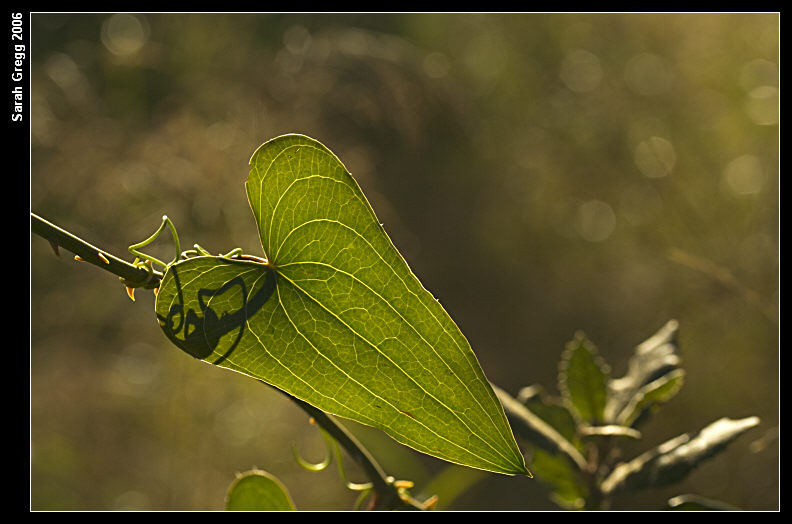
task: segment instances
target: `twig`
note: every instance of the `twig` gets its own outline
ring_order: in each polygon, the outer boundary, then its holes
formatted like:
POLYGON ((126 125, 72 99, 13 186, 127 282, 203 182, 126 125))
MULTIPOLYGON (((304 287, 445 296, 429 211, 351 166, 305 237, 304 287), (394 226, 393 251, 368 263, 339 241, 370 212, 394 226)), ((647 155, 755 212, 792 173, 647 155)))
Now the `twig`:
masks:
POLYGON ((377 498, 374 509, 420 510, 425 509, 416 501, 401 498, 392 478, 387 476, 384 471, 360 442, 345 428, 327 414, 311 405, 277 388, 272 388, 284 395, 314 419, 317 424, 333 437, 362 468, 372 483, 377 498))
POLYGON ((99 249, 80 238, 47 221, 31 212, 31 231, 49 241, 58 255, 57 246, 62 247, 78 256, 81 260, 91 263, 124 279, 129 282, 142 284, 139 286, 147 289, 159 288, 162 273, 154 271, 150 279, 148 271, 116 257, 108 252, 99 249))
MULTIPOLYGON (((273 388, 286 396, 307 413, 329 434, 335 439, 364 470, 372 483, 375 494, 374 509, 386 509, 419 510, 424 509, 420 503, 410 498, 401 496, 391 477, 387 476, 384 471, 365 448, 355 438, 351 433, 324 412, 281 390, 273 388)), ((159 287, 162 274, 154 270, 151 276, 148 271, 133 265, 91 245, 85 241, 32 213, 31 214, 31 231, 49 241, 58 256, 57 246, 60 246, 70 251, 83 260, 112 273, 130 282, 140 282, 142 287, 151 289, 159 287)), ((261 261, 258 257, 244 256, 244 258, 261 261)))
POLYGON ((773 306, 763 300, 759 293, 743 284, 734 275, 728 268, 721 266, 706 258, 699 256, 676 247, 668 249, 667 256, 668 260, 698 272, 710 278, 728 290, 740 296, 748 303, 754 307, 771 322, 778 322, 773 306))

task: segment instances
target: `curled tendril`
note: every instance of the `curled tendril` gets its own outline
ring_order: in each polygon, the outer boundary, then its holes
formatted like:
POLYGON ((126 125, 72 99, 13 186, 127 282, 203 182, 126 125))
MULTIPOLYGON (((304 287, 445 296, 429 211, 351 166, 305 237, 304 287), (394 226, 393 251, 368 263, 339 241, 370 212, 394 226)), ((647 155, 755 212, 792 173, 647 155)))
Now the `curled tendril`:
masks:
POLYGON ((332 461, 332 451, 328 444, 328 453, 326 457, 322 462, 316 463, 311 463, 301 458, 297 450, 296 445, 292 444, 292 449, 293 455, 298 464, 303 468, 310 471, 322 471, 327 468, 332 461))
POLYGON ((174 225, 167 216, 163 216, 162 223, 155 233, 147 239, 139 243, 129 246, 128 251, 137 257, 133 265, 141 265, 140 258, 148 262, 155 263, 165 269, 170 265, 152 256, 142 253, 138 249, 146 246, 156 240, 167 225, 171 232, 175 245, 177 255, 171 263, 176 262, 181 252, 179 238, 174 225))
MULTIPOLYGON (((339 473, 347 488, 352 491, 356 491, 367 492, 373 489, 373 482, 361 483, 354 483, 348 480, 345 472, 340 448, 337 442, 329 434, 325 437, 331 439, 337 458, 339 473)), ((321 427, 319 431, 325 432, 321 427)))
MULTIPOLYGON (((124 278, 120 278, 121 282, 126 286, 127 292, 130 298, 134 301, 134 289, 138 287, 144 287, 148 285, 153 277, 154 273, 153 264, 156 264, 166 270, 172 264, 180 260, 185 260, 194 256, 208 256, 211 254, 199 245, 195 244, 192 249, 181 251, 179 238, 175 227, 173 223, 167 216, 163 216, 161 225, 149 238, 141 242, 128 247, 129 252, 136 256, 132 265, 147 270, 148 274, 147 278, 141 282, 134 282, 124 278), (166 263, 153 256, 141 252, 139 249, 148 245, 157 239, 164 229, 167 224, 171 232, 177 255, 170 263, 166 263)), ((237 257, 242 255, 242 248, 236 248, 226 254, 220 256, 226 258, 237 257)), ((99 253, 99 257, 108 264, 109 261, 99 253)))
MULTIPOLYGON (((373 508, 376 504, 376 493, 373 482, 361 483, 355 483, 348 480, 344 467, 341 447, 333 436, 311 418, 310 423, 316 425, 323 438, 327 449, 327 457, 322 462, 314 464, 306 461, 299 456, 296 446, 292 446, 294 456, 299 465, 305 469, 312 471, 321 471, 328 468, 334 454, 337 460, 339 474, 347 489, 360 492, 353 506, 354 511, 361 509, 365 501, 371 497, 369 506, 373 508)), ((406 505, 423 510, 431 510, 437 507, 438 498, 435 494, 422 502, 412 497, 409 490, 414 487, 414 482, 407 480, 398 480, 389 475, 384 481, 394 488, 399 499, 406 505)))
MULTIPOLYGON (((193 249, 186 250, 181 253, 179 259, 182 260, 198 256, 211 256, 210 252, 198 244, 194 244, 193 249)), ((218 255, 223 258, 229 258, 238 257, 242 255, 242 248, 236 248, 225 254, 218 255)))
POLYGON ((205 249, 198 244, 196 242, 193 247, 196 252, 200 255, 205 256, 210 256, 211 254, 205 249))
POLYGON ((340 447, 335 439, 326 431, 321 427, 316 425, 325 442, 327 450, 327 457, 322 462, 316 463, 311 463, 306 461, 300 457, 297 451, 296 446, 292 446, 293 455, 300 466, 310 471, 321 471, 327 468, 332 461, 333 454, 336 456, 340 476, 348 490, 361 492, 354 507, 358 508, 370 493, 374 486, 372 482, 364 483, 355 483, 348 480, 346 474, 343 464, 343 459, 340 447))

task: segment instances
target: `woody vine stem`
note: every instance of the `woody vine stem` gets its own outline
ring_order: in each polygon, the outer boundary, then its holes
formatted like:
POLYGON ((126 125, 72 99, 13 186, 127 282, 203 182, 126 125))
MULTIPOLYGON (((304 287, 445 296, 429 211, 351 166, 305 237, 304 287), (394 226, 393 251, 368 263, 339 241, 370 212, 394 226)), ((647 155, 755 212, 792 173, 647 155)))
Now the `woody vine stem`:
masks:
MULTIPOLYGON (((370 479, 373 493, 369 506, 372 509, 387 509, 416 510, 427 509, 426 505, 408 496, 400 483, 384 473, 384 471, 367 450, 343 427, 327 414, 304 402, 280 390, 272 388, 286 396, 310 416, 317 425, 334 438, 361 467, 370 479)), ((94 246, 82 239, 31 212, 31 232, 49 241, 56 256, 60 257, 60 247, 75 254, 75 260, 87 262, 118 276, 128 288, 157 289, 164 274, 150 267, 143 267, 140 262, 130 263, 94 246)), ((131 247, 138 248, 147 245, 168 225, 176 242, 178 253, 179 245, 172 223, 165 219, 157 232, 148 239, 131 247)), ((240 250, 235 250, 225 256, 238 255, 240 250)), ((243 258, 262 260, 248 255, 243 255, 243 258)), ((163 263, 157 261, 158 265, 167 266, 163 263)), ((143 254, 130 250, 133 254, 143 254)), ((151 256, 143 255, 150 260, 151 256)))
POLYGON ((56 256, 60 256, 59 246, 75 254, 78 260, 88 262, 114 274, 125 280, 134 287, 138 286, 147 289, 157 289, 163 274, 153 269, 151 274, 146 269, 123 260, 90 244, 84 240, 36 215, 31 212, 31 231, 49 241, 56 256))

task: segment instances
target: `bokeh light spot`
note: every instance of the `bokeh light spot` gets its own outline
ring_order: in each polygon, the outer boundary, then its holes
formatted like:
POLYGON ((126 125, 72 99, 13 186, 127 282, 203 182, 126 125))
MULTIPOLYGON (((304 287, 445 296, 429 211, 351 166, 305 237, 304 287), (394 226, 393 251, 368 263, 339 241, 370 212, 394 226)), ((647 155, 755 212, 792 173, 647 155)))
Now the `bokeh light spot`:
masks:
POLYGON ((565 57, 561 65, 561 69, 559 74, 561 79, 569 90, 578 93, 583 93, 591 91, 598 87, 603 77, 603 73, 599 58, 589 51, 577 49, 571 52, 565 57))
POLYGON ((69 56, 62 53, 56 53, 47 60, 46 68, 48 76, 60 87, 65 91, 69 91, 71 89, 81 81, 81 75, 74 61, 69 56))
POLYGON ((765 85, 774 86, 778 86, 778 68, 776 64, 766 59, 754 59, 745 64, 742 68, 740 74, 740 84, 746 91, 750 91, 757 87, 765 85))
POLYGON ((311 46, 312 42, 312 38, 308 30, 303 25, 294 25, 285 31, 283 37, 284 44, 287 50, 293 54, 299 55, 307 53, 311 46))
POLYGON ((670 173, 676 162, 676 154, 672 143, 663 137, 653 136, 637 145, 635 152, 634 159, 635 163, 641 172, 646 176, 652 178, 664 177, 670 173))
POLYGON ((764 171, 760 159, 756 156, 747 154, 736 158, 730 162, 724 170, 723 175, 724 180, 729 189, 734 193, 738 195, 747 195, 759 193, 763 187, 765 179, 764 171))
POLYGON ((109 51, 118 56, 128 56, 137 53, 145 44, 148 39, 148 29, 140 19, 134 15, 124 14, 115 14, 107 19, 102 25, 101 36, 102 42, 109 51))
POLYGON ((584 239, 590 242, 600 242, 608 239, 614 231, 616 223, 615 213, 609 204, 599 200, 591 200, 582 204, 578 207, 575 226, 578 234, 584 239))
POLYGON ((758 125, 774 125, 778 123, 779 115, 779 92, 777 88, 769 85, 765 85, 753 89, 749 94, 745 106, 745 110, 751 120, 758 125))

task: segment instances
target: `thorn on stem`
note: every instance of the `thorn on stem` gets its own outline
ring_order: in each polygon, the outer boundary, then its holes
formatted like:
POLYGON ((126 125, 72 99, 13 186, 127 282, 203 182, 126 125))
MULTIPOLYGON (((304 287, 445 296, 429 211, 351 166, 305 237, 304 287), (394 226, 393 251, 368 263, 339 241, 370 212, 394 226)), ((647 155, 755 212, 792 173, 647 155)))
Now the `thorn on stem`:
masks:
POLYGON ((75 261, 80 261, 85 262, 85 259, 84 259, 78 255, 75 255, 74 258, 75 261))
POLYGON ((97 254, 98 258, 104 262, 104 263, 109 265, 110 263, 108 259, 100 252, 97 252, 97 254))
POLYGON ((59 250, 59 245, 53 240, 49 240, 50 246, 52 247, 54 254, 58 257, 60 257, 59 250))
POLYGON ((134 292, 134 288, 127 286, 126 285, 126 290, 128 295, 133 302, 135 301, 134 292))

